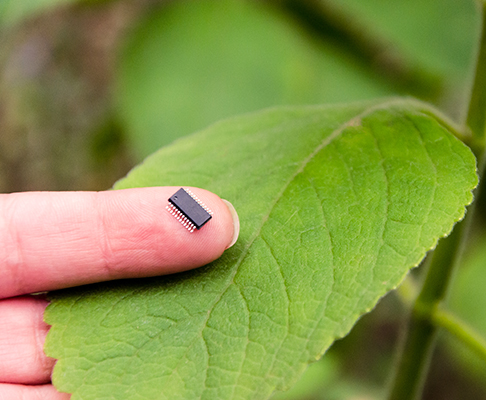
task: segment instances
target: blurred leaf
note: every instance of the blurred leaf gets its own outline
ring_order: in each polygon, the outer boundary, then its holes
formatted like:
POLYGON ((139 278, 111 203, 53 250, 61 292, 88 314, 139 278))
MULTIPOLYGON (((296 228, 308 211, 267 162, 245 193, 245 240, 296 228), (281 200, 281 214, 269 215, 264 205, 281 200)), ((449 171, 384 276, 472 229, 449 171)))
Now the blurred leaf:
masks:
POLYGON ((284 390, 296 382, 309 363, 319 358, 335 339, 346 335, 359 317, 373 308, 379 298, 397 285, 464 213, 464 206, 472 200, 471 189, 476 185, 475 160, 470 150, 452 135, 448 124, 422 103, 400 100, 335 106, 284 107, 229 119, 160 150, 114 186, 118 188, 164 185, 202 186, 230 200, 236 206, 242 223, 239 242, 216 261, 198 270, 166 277, 108 283, 54 292, 45 320, 52 326, 46 344, 47 355, 58 359, 52 380, 61 391, 74 392, 72 400, 110 397, 118 399, 266 399, 276 390, 284 390))
MULTIPOLYGON (((471 250, 463 265, 459 270, 454 282, 449 302, 449 308, 473 327, 486 339, 486 299, 485 295, 486 281, 486 238, 482 237, 474 246, 471 246, 471 250)), ((478 382, 482 382, 486 386, 486 362, 463 345, 458 343, 455 338, 450 338, 449 343, 463 364, 465 364, 476 377, 478 382)))
MULTIPOLYGON (((416 61, 426 69, 443 75, 450 84, 459 84, 467 86, 467 78, 473 73, 471 68, 480 27, 480 16, 475 0, 323 0, 319 1, 334 4, 350 17, 366 26, 367 30, 375 33, 387 41, 392 43, 409 58, 416 61)), ((387 57, 386 53, 381 57, 387 57)), ((390 48, 391 53, 395 50, 390 48)))
POLYGON ((365 72, 351 60, 345 58, 335 48, 314 42, 293 24, 275 11, 255 2, 236 0, 203 0, 199 1, 179 1, 165 7, 142 22, 132 34, 122 55, 118 77, 117 99, 121 117, 124 121, 136 152, 140 156, 144 156, 179 137, 200 129, 222 118, 275 105, 339 102, 389 95, 391 90, 373 76, 365 72))

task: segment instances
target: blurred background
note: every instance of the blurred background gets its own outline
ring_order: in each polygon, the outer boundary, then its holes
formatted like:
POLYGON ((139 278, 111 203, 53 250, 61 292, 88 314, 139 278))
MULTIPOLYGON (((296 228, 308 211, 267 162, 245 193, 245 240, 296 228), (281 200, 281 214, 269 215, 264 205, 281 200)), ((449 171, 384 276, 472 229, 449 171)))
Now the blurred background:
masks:
MULTIPOLYGON (((480 21, 477 4, 472 0, 87 0, 0 0, 0 192, 35 190, 107 190, 144 157, 184 135, 190 134, 220 119, 277 105, 336 103, 398 95, 412 96, 431 102, 457 122, 463 122, 472 78, 480 21)), ((321 361, 311 366, 298 386, 274 399, 378 399, 383 395, 392 365, 401 325, 407 315, 407 301, 413 294, 413 280, 421 277, 418 269, 398 292, 385 297, 372 313, 363 317, 348 337, 336 343, 321 361)), ((486 399, 486 363, 444 332, 434 356, 423 399, 486 399)), ((457 277, 450 299, 450 307, 486 337, 486 241, 481 233, 485 220, 480 216, 467 258, 457 277)))

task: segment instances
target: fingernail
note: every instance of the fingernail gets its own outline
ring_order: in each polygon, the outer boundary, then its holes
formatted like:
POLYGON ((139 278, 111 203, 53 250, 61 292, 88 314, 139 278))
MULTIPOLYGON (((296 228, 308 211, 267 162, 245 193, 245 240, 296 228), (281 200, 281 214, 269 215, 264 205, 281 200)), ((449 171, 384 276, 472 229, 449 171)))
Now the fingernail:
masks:
POLYGON ((225 203, 229 210, 231 214, 233 221, 233 237, 231 243, 225 248, 227 249, 233 246, 236 242, 238 238, 239 234, 240 227, 239 218, 237 213, 233 205, 228 201, 224 199, 221 200, 225 203))

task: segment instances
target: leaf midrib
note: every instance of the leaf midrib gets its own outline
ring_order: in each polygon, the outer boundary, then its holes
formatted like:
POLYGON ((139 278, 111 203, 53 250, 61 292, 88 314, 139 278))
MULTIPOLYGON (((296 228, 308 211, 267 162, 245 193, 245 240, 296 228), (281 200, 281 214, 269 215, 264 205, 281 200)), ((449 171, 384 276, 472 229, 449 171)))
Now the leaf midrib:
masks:
MULTIPOLYGON (((269 210, 263 217, 259 228, 248 242, 246 246, 242 251, 240 256, 235 262, 232 273, 229 278, 227 285, 223 289, 220 294, 209 308, 207 312, 207 316, 203 322, 200 332, 200 337, 204 340, 202 333, 207 326, 207 323, 216 305, 220 302, 224 295, 234 282, 235 277, 238 271, 240 266, 246 257, 255 240, 259 237, 264 226, 268 220, 271 213, 289 186, 294 180, 305 168, 308 164, 320 151, 331 143, 335 139, 341 135, 344 130, 352 125, 356 121, 360 121, 374 112, 395 105, 404 103, 403 99, 398 99, 374 105, 366 109, 352 118, 343 123, 328 136, 304 159, 299 167, 295 172, 283 186, 281 191, 276 195, 275 200, 270 206, 269 210)), ((242 372, 241 368, 238 378, 238 380, 242 372)), ((207 388, 205 379, 205 388, 207 388)))

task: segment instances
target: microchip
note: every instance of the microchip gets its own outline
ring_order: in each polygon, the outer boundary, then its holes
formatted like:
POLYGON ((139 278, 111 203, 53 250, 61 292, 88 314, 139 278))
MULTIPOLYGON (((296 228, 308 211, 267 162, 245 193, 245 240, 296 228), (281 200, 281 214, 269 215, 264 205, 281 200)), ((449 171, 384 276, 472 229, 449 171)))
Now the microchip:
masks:
POLYGON ((212 218, 212 213, 190 190, 181 188, 168 199, 169 203, 166 208, 177 220, 192 233, 195 229, 199 229, 212 218))

